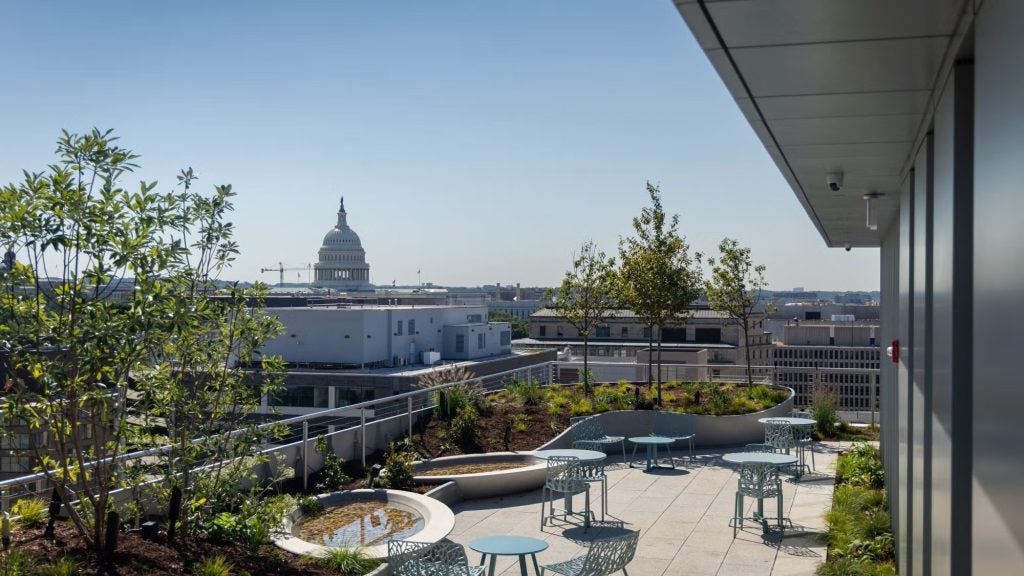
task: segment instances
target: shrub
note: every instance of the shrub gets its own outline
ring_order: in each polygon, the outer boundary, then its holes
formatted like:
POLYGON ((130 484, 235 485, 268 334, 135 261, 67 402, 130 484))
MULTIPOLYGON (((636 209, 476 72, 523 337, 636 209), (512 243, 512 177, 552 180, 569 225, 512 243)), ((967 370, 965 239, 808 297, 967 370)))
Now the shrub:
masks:
POLYGON ((11 508, 11 514, 17 517, 17 522, 27 527, 39 527, 46 523, 48 518, 48 504, 43 499, 32 497, 30 498, 24 498, 14 503, 11 508))
POLYGON ((324 455, 324 466, 320 474, 316 487, 319 491, 329 492, 341 489, 345 485, 351 482, 351 478, 346 474, 344 469, 345 461, 339 456, 331 451, 324 455))
POLYGON ((298 504, 300 509, 304 515, 316 515, 321 513, 324 511, 324 507, 320 500, 315 496, 305 496, 299 500, 298 504))
POLYGON ((525 406, 539 405, 543 402, 544 396, 543 390, 539 382, 531 380, 517 380, 509 384, 506 388, 519 403, 525 406))
POLYGON ((519 432, 526 432, 528 428, 528 422, 529 420, 527 414, 516 414, 512 416, 512 427, 514 431, 519 432))
POLYGON ((401 490, 411 490, 414 484, 413 475, 413 465, 414 457, 412 453, 401 449, 401 447, 392 442, 385 460, 385 464, 386 474, 382 474, 380 480, 382 485, 386 488, 401 490))
POLYGON ((48 564, 45 564, 38 569, 39 576, 73 576, 77 573, 79 568, 77 563, 71 558, 65 557, 48 564))
POLYGON ((452 386, 438 390, 434 393, 435 413, 442 420, 449 421, 458 415, 465 407, 470 406, 478 413, 489 413, 490 403, 486 397, 482 388, 478 385, 457 384, 452 386))
POLYGON ((812 391, 812 400, 810 408, 810 412, 813 419, 816 420, 816 429, 822 436, 830 437, 835 433, 838 420, 838 406, 837 397, 827 385, 817 384, 812 391))
POLYGON ((348 576, 360 576, 368 573, 379 566, 380 560, 370 557, 362 548, 334 548, 328 550, 324 555, 317 558, 315 562, 322 566, 348 576))
POLYGON ((858 443, 837 463, 837 481, 852 485, 880 489, 884 487, 884 470, 877 449, 865 443, 858 443))
POLYGON ((212 540, 223 542, 239 542, 245 544, 249 550, 254 552, 270 539, 271 534, 279 527, 285 511, 293 506, 293 500, 287 496, 275 496, 268 498, 254 498, 246 500, 237 512, 221 512, 214 516, 206 528, 208 537, 212 540))
POLYGON ((218 555, 205 559, 195 570, 195 576, 230 576, 234 566, 223 556, 218 555))
POLYGON ((466 405, 461 408, 454 418, 449 422, 448 431, 449 438, 460 445, 464 446, 472 442, 477 437, 477 422, 479 414, 476 408, 472 405, 466 405))

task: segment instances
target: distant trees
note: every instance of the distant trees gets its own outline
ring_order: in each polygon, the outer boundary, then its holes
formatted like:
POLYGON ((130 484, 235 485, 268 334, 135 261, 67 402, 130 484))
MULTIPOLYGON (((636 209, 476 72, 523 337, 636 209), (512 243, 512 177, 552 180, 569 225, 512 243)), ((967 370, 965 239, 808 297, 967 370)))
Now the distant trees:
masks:
POLYGON ((493 310, 489 312, 489 321, 494 322, 509 322, 511 325, 511 339, 517 339, 529 337, 528 326, 527 321, 512 315, 502 310, 493 310))
POLYGON ((735 239, 725 238, 718 244, 719 254, 718 259, 710 258, 711 275, 705 286, 709 307, 723 313, 739 326, 742 333, 745 351, 748 385, 752 385, 751 353, 750 346, 750 321, 756 311, 768 282, 764 279, 765 266, 752 264, 750 248, 740 246, 735 239))
POLYGON ((576 328, 583 340, 583 350, 584 362, 583 379, 585 394, 591 395, 592 386, 588 360, 590 332, 603 323, 616 307, 615 294, 615 274, 614 259, 610 258, 591 241, 586 241, 582 245, 578 254, 574 256, 573 265, 567 272, 555 294, 553 307, 571 325, 576 328))
POLYGON ((659 406, 661 403, 661 364, 662 332, 666 324, 685 323, 689 316, 689 307, 702 293, 702 275, 699 265, 701 258, 699 253, 690 253, 688 244, 678 232, 679 215, 667 216, 662 206, 659 187, 648 182, 646 186, 651 200, 651 206, 643 208, 640 215, 632 219, 635 236, 620 240, 619 249, 620 266, 617 277, 617 292, 639 317, 651 326, 657 328, 657 393, 659 406))

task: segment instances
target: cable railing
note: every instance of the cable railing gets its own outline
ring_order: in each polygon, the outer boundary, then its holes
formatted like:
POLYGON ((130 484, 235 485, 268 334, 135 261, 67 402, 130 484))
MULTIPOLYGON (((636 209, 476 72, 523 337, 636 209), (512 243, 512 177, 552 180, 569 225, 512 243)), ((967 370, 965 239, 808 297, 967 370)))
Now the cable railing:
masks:
MULTIPOLYGON (((418 419, 434 410, 437 392, 457 385, 476 384, 489 393, 500 390, 513 380, 530 380, 543 385, 578 382, 583 370, 583 362, 553 361, 431 387, 418 388, 386 397, 273 420, 250 427, 233 430, 220 435, 194 439, 193 444, 206 445, 245 433, 266 433, 286 427, 286 435, 263 442, 257 453, 294 465, 297 475, 307 487, 311 472, 317 470, 324 457, 315 450, 316 439, 321 436, 329 442, 333 452, 346 459, 358 458, 365 469, 368 454, 387 448, 390 441, 403 436, 413 437, 418 419)), ((787 386, 795 390, 797 405, 807 405, 816 385, 826 385, 837 397, 840 410, 871 410, 873 423, 878 395, 878 369, 811 368, 751 366, 755 383, 787 386)), ((726 364, 662 364, 662 381, 701 381, 747 383, 746 366, 726 364)), ((46 472, 37 472, 0 481, 0 512, 10 509, 9 502, 29 495, 47 499, 51 491, 46 472)), ((605 362, 589 362, 588 366, 598 382, 646 382, 648 365, 642 364, 605 362)), ((122 454, 103 461, 127 464, 132 461, 159 458, 174 449, 169 445, 122 454)))

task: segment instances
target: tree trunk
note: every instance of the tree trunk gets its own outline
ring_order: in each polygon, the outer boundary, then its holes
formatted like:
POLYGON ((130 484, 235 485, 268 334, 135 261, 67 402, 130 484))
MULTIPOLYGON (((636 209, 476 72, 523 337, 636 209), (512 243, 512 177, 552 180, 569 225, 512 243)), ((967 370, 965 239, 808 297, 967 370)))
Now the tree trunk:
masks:
POLYGON ((583 352, 584 360, 583 374, 584 390, 586 396, 592 396, 592 391, 590 381, 588 358, 589 356, 589 332, 585 332, 583 338, 584 348, 583 352))
POLYGON ((662 354, 661 356, 662 348, 662 329, 660 325, 658 327, 658 342, 657 353, 658 357, 657 364, 658 369, 657 374, 657 398, 659 407, 663 405, 662 400, 662 354))
POLYGON ((752 386, 752 379, 751 356, 749 333, 746 324, 746 320, 745 318, 741 327, 742 328, 745 346, 746 367, 748 382, 748 386, 752 386))
POLYGON ((652 352, 653 346, 653 332, 654 328, 652 323, 649 326, 649 338, 647 379, 648 387, 648 392, 652 386, 653 380, 653 356, 652 352))

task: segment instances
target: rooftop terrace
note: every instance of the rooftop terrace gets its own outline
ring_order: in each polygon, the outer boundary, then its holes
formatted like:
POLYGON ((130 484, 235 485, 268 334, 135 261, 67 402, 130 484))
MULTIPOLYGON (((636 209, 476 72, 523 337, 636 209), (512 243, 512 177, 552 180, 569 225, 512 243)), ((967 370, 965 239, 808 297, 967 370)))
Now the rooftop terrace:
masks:
MULTIPOLYGON (((467 548, 470 541, 483 536, 510 534, 540 538, 548 542, 549 548, 537 556, 541 565, 559 562, 583 553, 592 540, 614 536, 624 530, 639 530, 640 537, 636 555, 628 566, 629 576, 714 575, 775 576, 812 575, 825 558, 824 515, 832 500, 836 455, 850 443, 827 442, 815 444, 817 471, 798 480, 784 474, 784 514, 794 524, 780 533, 773 525, 766 531, 761 525, 747 521, 734 540, 730 524, 737 481, 736 469, 722 460, 723 450, 700 451, 694 460, 677 469, 656 469, 649 472, 624 466, 615 455, 609 456, 608 477, 608 514, 603 522, 596 522, 586 534, 580 526, 540 526, 540 491, 502 497, 462 502, 452 507, 456 514, 456 526, 448 539, 466 546, 472 562, 479 562, 478 556, 467 548)), ((520 572, 515 556, 498 557, 496 575, 514 576, 520 572)), ((745 499, 745 515, 751 515, 755 502, 745 499)), ((595 484, 592 490, 592 510, 599 508, 595 484)), ((774 503, 765 502, 765 510, 769 515, 774 503)))

